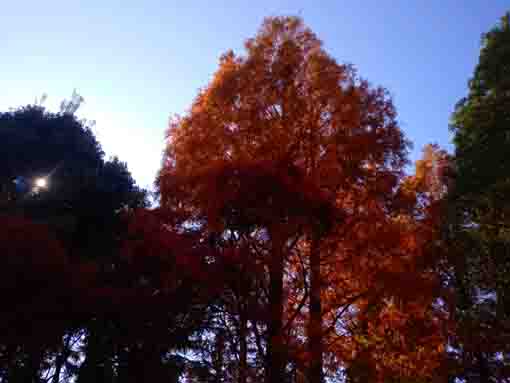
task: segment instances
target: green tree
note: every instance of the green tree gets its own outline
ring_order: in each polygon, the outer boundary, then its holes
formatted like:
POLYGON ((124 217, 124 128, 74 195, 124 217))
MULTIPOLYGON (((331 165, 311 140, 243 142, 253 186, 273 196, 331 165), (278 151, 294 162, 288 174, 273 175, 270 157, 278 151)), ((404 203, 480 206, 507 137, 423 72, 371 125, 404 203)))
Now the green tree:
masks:
POLYGON ((506 14, 496 26, 483 36, 479 62, 469 83, 469 94, 456 105, 450 127, 454 134, 456 175, 454 188, 450 196, 452 203, 450 218, 455 271, 458 300, 457 314, 459 323, 458 344, 463 352, 464 375, 477 375, 482 382, 499 381, 508 373, 509 353, 505 345, 509 340, 508 323, 510 316, 510 160, 509 154, 510 142, 510 14, 506 14))

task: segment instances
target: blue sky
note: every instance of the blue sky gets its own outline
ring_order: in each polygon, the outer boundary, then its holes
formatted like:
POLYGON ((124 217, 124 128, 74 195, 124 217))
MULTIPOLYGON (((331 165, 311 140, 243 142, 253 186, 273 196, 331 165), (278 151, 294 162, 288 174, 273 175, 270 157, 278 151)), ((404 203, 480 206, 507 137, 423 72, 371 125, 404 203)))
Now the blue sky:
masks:
POLYGON ((508 0, 352 1, 226 1, 92 0, 74 1, 36 0, 4 1, 0 15, 0 111, 32 102, 44 92, 49 96, 46 106, 53 109, 76 88, 87 101, 77 114, 96 121, 95 131, 108 155, 116 154, 128 164, 136 180, 143 186, 151 185, 159 166, 168 116, 185 112, 199 89, 207 84, 217 67, 219 55, 230 48, 241 54, 244 40, 254 35, 266 15, 300 15, 324 42, 326 50, 339 61, 353 63, 361 75, 374 84, 388 88, 394 98, 402 128, 414 144, 412 160, 418 156, 423 145, 434 141, 451 150, 448 121, 455 103, 466 94, 468 80, 478 59, 481 34, 491 28, 510 7, 508 0))

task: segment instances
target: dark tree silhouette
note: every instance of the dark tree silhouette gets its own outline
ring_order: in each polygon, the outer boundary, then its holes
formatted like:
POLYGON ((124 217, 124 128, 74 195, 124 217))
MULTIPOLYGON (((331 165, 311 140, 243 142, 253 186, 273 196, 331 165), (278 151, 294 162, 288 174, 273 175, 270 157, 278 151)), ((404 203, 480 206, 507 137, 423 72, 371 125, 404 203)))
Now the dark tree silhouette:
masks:
POLYGON ((454 133, 455 155, 455 168, 454 187, 450 196, 451 205, 449 217, 451 244, 458 304, 456 314, 458 332, 453 341, 458 351, 456 358, 459 363, 458 377, 477 380, 481 382, 501 382, 510 380, 509 358, 510 330, 510 239, 509 235, 510 189, 510 162, 507 154, 510 147, 510 44, 510 14, 505 14, 500 23, 483 36, 479 61, 469 82, 469 94, 457 103, 450 127, 454 133))

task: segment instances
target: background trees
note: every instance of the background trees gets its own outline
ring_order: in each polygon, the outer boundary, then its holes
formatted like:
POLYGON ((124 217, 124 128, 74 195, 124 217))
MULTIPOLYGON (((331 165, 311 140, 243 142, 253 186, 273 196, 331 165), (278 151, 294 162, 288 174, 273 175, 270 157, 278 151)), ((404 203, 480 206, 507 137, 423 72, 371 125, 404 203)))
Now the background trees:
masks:
POLYGON ((17 277, 2 288, 3 305, 2 312, 4 317, 11 318, 5 328, 13 335, 20 335, 32 327, 38 335, 27 337, 26 342, 39 342, 39 338, 50 333, 60 338, 60 342, 38 344, 37 358, 32 360, 29 368, 24 361, 17 363, 11 356, 11 351, 29 347, 18 338, 19 343, 6 345, 4 362, 6 381, 26 380, 27 367, 32 380, 42 378, 42 371, 52 368, 46 363, 54 359, 57 382, 66 360, 74 354, 69 348, 75 332, 83 333, 86 320, 80 300, 88 278, 83 265, 94 259, 98 270, 114 262, 119 249, 122 224, 119 213, 121 209, 147 206, 146 192, 136 186, 125 164, 115 158, 109 161, 103 161, 103 153, 91 130, 73 115, 82 99, 75 93, 61 113, 52 113, 37 105, 31 105, 0 114, 1 160, 2 168, 1 183, 2 189, 0 212, 3 221, 2 256, 2 270, 11 276, 4 281, 17 277), (49 311, 31 311, 43 303, 49 311), (44 178, 46 184, 37 188, 35 181, 44 178), (25 324, 18 331, 13 323, 25 324), (48 245, 39 243, 46 235, 48 245), (42 295, 30 303, 30 295, 36 297, 42 295), (55 332, 49 331, 53 321, 55 332), (22 289, 28 293, 23 299, 22 289))
POLYGON ((459 327, 457 341, 462 362, 461 375, 470 379, 475 375, 483 382, 508 380, 508 332, 510 303, 508 278, 509 254, 508 230, 509 224, 507 217, 509 196, 508 182, 509 166, 507 157, 510 102, 510 37, 509 14, 502 18, 500 23, 483 36, 479 62, 469 83, 469 94, 457 103, 450 127, 454 133, 455 153, 455 188, 451 194, 451 212, 452 256, 456 256, 455 264, 458 299, 457 318, 459 327))

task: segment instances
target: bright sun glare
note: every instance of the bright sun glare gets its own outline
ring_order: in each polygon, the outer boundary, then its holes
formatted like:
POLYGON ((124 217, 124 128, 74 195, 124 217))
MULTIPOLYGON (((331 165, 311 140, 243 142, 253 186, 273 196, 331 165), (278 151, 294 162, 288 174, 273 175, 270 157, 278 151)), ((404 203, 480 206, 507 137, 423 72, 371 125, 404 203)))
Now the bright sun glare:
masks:
POLYGON ((35 182, 35 186, 39 188, 46 188, 47 186, 47 182, 46 178, 37 178, 35 182))

